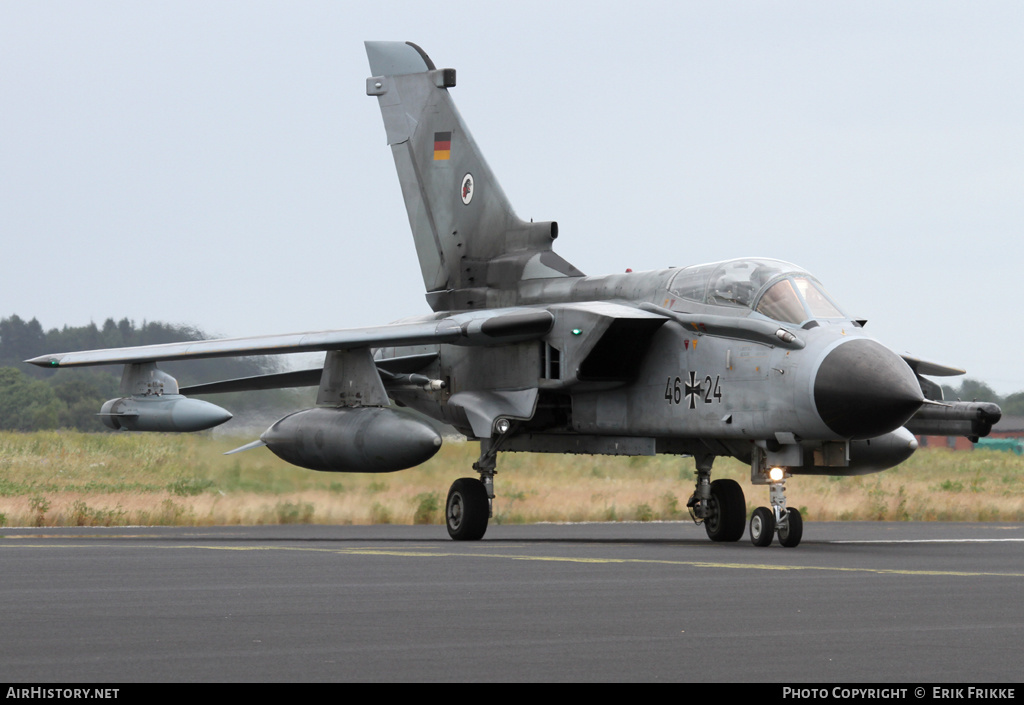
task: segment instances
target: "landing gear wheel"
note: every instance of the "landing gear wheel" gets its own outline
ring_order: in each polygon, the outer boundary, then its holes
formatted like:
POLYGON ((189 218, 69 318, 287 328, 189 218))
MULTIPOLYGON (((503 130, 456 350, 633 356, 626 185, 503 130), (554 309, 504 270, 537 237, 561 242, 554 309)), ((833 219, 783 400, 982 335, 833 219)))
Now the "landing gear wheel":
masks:
POLYGON ((708 504, 709 512, 703 523, 709 538, 714 541, 737 541, 742 537, 745 527, 746 504, 742 489, 736 481, 727 479, 714 480, 710 485, 710 498, 708 504))
POLYGON ((770 545, 774 536, 775 530, 775 523, 774 514, 772 510, 765 507, 758 507, 752 514, 749 525, 751 542, 756 546, 765 547, 770 545))
POLYGON ((486 531, 490 512, 487 492, 482 482, 473 478, 460 478, 453 483, 448 494, 446 504, 446 525, 450 537, 455 540, 480 540, 486 531))
POLYGON ((803 529, 803 523, 801 514, 797 509, 791 508, 788 511, 788 520, 785 525, 779 527, 779 541, 782 546, 787 547, 796 547, 801 541, 803 529))

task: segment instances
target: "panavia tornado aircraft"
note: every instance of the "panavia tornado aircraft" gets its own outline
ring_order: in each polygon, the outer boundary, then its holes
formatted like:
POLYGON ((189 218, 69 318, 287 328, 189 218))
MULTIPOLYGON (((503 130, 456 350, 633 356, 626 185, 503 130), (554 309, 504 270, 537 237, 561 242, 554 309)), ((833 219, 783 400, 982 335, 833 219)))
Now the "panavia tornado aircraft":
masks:
POLYGON ((262 445, 288 462, 318 471, 390 472, 418 465, 436 454, 442 440, 435 428, 420 417, 391 408, 392 402, 449 425, 481 444, 474 477, 455 480, 446 499, 446 526, 452 539, 480 540, 491 516, 497 453, 518 451, 628 455, 677 454, 695 458, 696 485, 687 507, 713 541, 739 541, 748 522, 744 494, 737 481, 710 478, 715 457, 732 456, 750 464, 752 484, 769 486, 769 507, 756 508, 748 520, 753 544, 797 546, 804 530, 800 512, 786 505, 785 480, 799 474, 859 475, 894 467, 918 448, 913 434, 985 436, 1000 416, 999 406, 985 402, 943 402, 940 386, 926 377, 964 374, 960 370, 897 354, 864 333, 864 321, 850 318, 810 272, 774 259, 735 259, 706 265, 589 277, 551 250, 557 223, 519 220, 449 97, 456 71, 438 68, 416 44, 396 42, 366 42, 371 72, 365 91, 378 100, 405 202, 431 313, 376 327, 44 355, 28 362, 49 368, 124 363, 120 398, 105 403, 100 414, 111 428, 144 431, 191 431, 214 427, 232 415, 213 404, 183 395, 318 385, 316 407, 286 415, 240 451, 262 445), (322 368, 182 387, 156 365, 163 360, 326 351, 322 368))

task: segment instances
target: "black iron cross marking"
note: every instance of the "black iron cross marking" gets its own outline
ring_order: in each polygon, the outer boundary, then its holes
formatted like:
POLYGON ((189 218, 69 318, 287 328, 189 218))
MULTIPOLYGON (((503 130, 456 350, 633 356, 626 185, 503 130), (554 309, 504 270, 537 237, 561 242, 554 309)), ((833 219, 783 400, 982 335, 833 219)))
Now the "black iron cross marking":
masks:
POLYGON ((703 395, 703 390, 696 382, 696 376, 694 371, 689 371, 689 379, 686 383, 685 388, 685 398, 687 399, 689 409, 695 409, 697 399, 703 395))

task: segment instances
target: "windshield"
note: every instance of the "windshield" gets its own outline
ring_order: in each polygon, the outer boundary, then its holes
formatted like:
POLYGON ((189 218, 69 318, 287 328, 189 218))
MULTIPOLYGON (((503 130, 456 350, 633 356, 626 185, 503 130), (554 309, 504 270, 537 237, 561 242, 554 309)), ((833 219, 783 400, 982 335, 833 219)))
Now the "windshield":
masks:
POLYGON ((711 305, 749 308, 774 320, 799 324, 811 318, 846 318, 816 280, 804 270, 784 261, 768 259, 742 259, 683 268, 673 279, 669 286, 670 292, 680 298, 711 305))

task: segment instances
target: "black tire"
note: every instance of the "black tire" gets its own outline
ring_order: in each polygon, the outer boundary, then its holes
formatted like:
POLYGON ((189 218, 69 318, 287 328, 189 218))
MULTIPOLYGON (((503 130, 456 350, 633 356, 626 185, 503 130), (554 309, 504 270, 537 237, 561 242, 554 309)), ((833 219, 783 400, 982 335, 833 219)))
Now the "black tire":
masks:
POLYGON ((764 507, 759 507, 752 513, 749 525, 749 533, 752 544, 759 547, 765 547, 770 545, 774 536, 775 530, 775 522, 774 513, 771 509, 764 507))
POLYGON ((489 503, 486 490, 482 482, 473 478, 460 478, 453 483, 449 491, 446 502, 446 525, 450 537, 455 540, 480 540, 486 532, 489 516, 489 503))
POLYGON ((745 500, 741 487, 736 481, 728 479, 721 479, 711 483, 710 487, 709 514, 703 521, 707 535, 711 540, 720 542, 731 541, 738 541, 743 535, 746 525, 746 509, 745 500))
POLYGON ((780 527, 778 532, 780 544, 785 547, 796 547, 800 542, 802 538, 803 528, 803 523, 802 516, 798 509, 788 509, 788 521, 786 526, 780 527))

